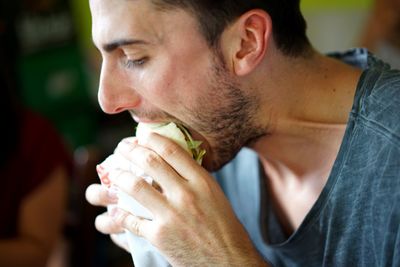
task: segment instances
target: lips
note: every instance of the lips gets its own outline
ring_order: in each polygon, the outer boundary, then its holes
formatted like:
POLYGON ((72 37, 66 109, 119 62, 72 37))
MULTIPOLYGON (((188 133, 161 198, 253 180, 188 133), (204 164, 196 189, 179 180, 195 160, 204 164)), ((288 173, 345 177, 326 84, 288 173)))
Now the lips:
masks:
MULTIPOLYGON (((144 116, 144 112, 143 115, 140 115, 139 112, 135 112, 131 110, 129 110, 129 112, 133 120, 138 123, 163 123, 171 121, 172 120, 165 117, 167 116, 152 115, 154 116, 144 116)), ((151 114, 146 114, 149 115, 151 114)))

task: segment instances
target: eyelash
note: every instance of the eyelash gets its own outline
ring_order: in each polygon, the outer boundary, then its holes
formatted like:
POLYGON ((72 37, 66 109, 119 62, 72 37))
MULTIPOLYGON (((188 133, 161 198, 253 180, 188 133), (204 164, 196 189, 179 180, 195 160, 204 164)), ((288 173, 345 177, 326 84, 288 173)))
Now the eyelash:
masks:
POLYGON ((136 60, 126 60, 125 64, 124 64, 126 68, 142 67, 146 62, 147 58, 143 57, 145 58, 143 58, 136 60))

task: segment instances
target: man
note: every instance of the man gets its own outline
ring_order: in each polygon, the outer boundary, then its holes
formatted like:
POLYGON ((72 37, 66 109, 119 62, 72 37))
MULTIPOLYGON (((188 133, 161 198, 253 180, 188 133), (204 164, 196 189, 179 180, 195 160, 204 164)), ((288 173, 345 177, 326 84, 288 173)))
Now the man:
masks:
MULTIPOLYGON (((155 134, 149 135, 145 142, 121 142, 116 150, 161 184, 161 192, 128 172, 114 178, 114 182, 153 213, 154 219, 149 221, 117 209, 96 218, 96 228, 103 233, 111 233, 116 242, 115 234, 126 229, 146 239, 162 253, 172 266, 388 266, 400 264, 400 123, 400 73, 392 70, 361 49, 327 57, 315 51, 305 37, 305 23, 299 11, 299 1, 236 1, 90 0, 93 22, 93 39, 103 58, 98 101, 104 111, 111 114, 129 110, 136 122, 160 122, 173 121, 185 125, 196 139, 202 140, 207 151, 202 169, 174 143, 155 134), (205 170, 216 171, 230 162, 215 174, 216 180, 205 170)), ((95 205, 107 205, 116 202, 115 195, 94 184, 87 191, 87 200, 95 205)))

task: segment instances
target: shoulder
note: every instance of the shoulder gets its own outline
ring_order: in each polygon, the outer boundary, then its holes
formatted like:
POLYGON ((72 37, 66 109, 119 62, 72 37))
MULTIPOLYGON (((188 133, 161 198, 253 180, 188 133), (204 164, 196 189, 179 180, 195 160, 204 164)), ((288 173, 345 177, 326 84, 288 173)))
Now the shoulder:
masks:
POLYGON ((363 84, 366 88, 365 89, 365 100, 371 100, 378 104, 385 106, 392 103, 397 104, 400 102, 400 70, 391 68, 390 65, 382 61, 371 54, 370 54, 368 58, 368 65, 363 75, 362 80, 363 84))
POLYGON ((391 69, 389 65, 371 55, 368 58, 368 66, 361 78, 358 89, 359 95, 357 99, 352 112, 360 119, 358 120, 368 126, 373 127, 395 140, 400 144, 400 71, 395 69, 391 69))

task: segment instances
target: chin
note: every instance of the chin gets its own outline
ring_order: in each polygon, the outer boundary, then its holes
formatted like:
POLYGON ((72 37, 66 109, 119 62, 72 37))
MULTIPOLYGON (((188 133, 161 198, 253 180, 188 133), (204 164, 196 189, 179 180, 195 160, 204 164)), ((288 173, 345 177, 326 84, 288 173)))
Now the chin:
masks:
POLYGON ((207 171, 212 172, 217 171, 233 159, 240 149, 235 150, 231 151, 225 151, 221 149, 218 145, 224 147, 223 143, 214 144, 210 141, 204 136, 192 129, 189 129, 191 135, 194 140, 202 141, 201 147, 207 151, 202 161, 202 165, 207 171))
POLYGON ((235 153, 230 154, 229 156, 219 157, 217 153, 213 153, 212 149, 209 149, 203 159, 202 165, 207 171, 212 172, 218 171, 231 161, 236 155, 238 151, 235 153))

